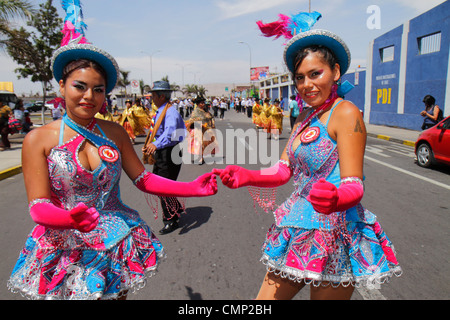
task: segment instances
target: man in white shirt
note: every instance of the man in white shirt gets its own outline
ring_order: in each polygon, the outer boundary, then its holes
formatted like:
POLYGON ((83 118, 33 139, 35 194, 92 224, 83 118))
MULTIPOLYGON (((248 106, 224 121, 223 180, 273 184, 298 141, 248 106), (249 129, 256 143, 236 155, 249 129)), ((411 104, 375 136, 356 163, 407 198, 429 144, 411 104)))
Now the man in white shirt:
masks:
POLYGON ((62 113, 63 109, 60 103, 56 107, 52 108, 51 113, 52 111, 52 117, 54 121, 59 119, 62 118, 62 113))
POLYGON ((178 110, 182 118, 184 118, 184 103, 182 99, 180 99, 178 103, 178 110))

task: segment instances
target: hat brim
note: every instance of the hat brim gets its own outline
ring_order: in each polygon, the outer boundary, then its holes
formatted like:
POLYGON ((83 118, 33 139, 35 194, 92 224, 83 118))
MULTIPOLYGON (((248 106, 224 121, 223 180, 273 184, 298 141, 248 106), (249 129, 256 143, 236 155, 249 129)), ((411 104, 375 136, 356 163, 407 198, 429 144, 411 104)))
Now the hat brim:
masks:
POLYGON ((85 59, 93 61, 97 63, 105 70, 107 79, 106 80, 106 94, 112 91, 116 85, 119 77, 119 68, 114 58, 106 52, 90 44, 77 44, 75 45, 70 45, 64 46, 55 51, 52 60, 52 69, 54 77, 58 82, 61 80, 64 68, 69 62, 80 59, 85 59))
POLYGON ((290 39, 285 48, 284 53, 284 61, 289 70, 293 73, 295 72, 294 60, 299 50, 312 45, 322 45, 330 49, 336 56, 340 68, 341 76, 347 72, 351 62, 351 54, 345 42, 338 36, 326 30, 314 29, 299 34, 290 39))
POLYGON ((150 92, 165 91, 175 91, 171 88, 155 88, 157 89, 152 89, 148 91, 150 92))

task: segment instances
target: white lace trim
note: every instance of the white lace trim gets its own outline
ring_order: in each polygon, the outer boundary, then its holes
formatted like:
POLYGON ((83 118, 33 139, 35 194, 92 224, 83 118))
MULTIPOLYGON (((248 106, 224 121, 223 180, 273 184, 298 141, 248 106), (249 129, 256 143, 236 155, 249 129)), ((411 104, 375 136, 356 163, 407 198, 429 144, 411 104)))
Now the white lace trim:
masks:
MULTIPOLYGON (((101 292, 97 292, 91 293, 82 285, 83 281, 78 278, 74 281, 72 283, 78 283, 78 285, 73 286, 70 280, 66 281, 65 289, 69 292, 77 291, 76 295, 69 294, 49 295, 42 295, 37 292, 38 288, 39 274, 32 279, 28 279, 21 285, 17 285, 17 281, 10 281, 14 278, 12 276, 7 282, 7 287, 11 292, 20 294, 24 297, 33 300, 113 300, 118 299, 131 293, 135 293, 140 289, 144 288, 149 278, 156 274, 157 268, 162 260, 166 258, 164 251, 161 251, 158 255, 158 260, 157 264, 143 271, 145 272, 144 276, 136 279, 130 276, 126 277, 126 281, 122 282, 122 286, 119 292, 112 294, 104 294, 101 292), (37 282, 37 286, 33 284, 37 282)), ((82 267, 74 266, 73 270, 77 269, 82 270, 82 267)), ((77 272, 74 272, 73 277, 76 277, 77 272)))
POLYGON ((400 266, 396 266, 386 272, 365 276, 356 277, 351 274, 343 275, 335 275, 312 272, 308 270, 304 271, 289 267, 277 265, 275 265, 267 255, 265 253, 260 260, 266 267, 266 270, 282 278, 286 278, 295 282, 303 282, 306 284, 311 284, 316 287, 323 286, 328 286, 330 285, 334 287, 342 286, 346 287, 351 285, 357 288, 361 287, 374 288, 384 283, 388 283, 393 276, 400 277, 403 273, 400 266))

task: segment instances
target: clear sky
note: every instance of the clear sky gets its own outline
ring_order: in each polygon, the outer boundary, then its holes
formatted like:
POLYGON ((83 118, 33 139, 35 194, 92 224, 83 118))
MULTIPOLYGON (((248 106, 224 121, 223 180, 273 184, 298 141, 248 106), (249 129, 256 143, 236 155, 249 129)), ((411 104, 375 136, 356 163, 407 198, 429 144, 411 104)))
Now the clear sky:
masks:
MULTIPOLYGON (((188 84, 228 83, 242 84, 249 83, 250 55, 252 67, 269 66, 272 72, 284 72, 284 67, 282 58, 284 39, 275 40, 261 36, 255 21, 271 22, 277 20, 280 13, 288 15, 309 11, 309 0, 166 0, 82 0, 84 19, 87 25, 86 38, 92 43, 104 49, 114 56, 123 70, 130 71, 130 79, 143 79, 146 84, 158 80, 167 75, 170 81, 179 85, 188 84), (150 55, 152 55, 152 74, 150 70, 150 55)), ((313 27, 331 30, 342 37, 349 47, 352 54, 352 68, 365 66, 368 46, 370 41, 443 2, 443 0, 311 0, 311 10, 320 12, 323 16, 313 27), (366 12, 371 5, 376 5, 379 9, 379 29, 369 29, 367 22, 375 12, 366 12)), ((0 52, 0 81, 13 81, 17 94, 41 91, 40 83, 33 83, 28 79, 17 79, 14 69, 18 67, 4 52, 0 52)), ((66 17, 58 0, 52 0, 61 17, 66 17)), ((35 0, 38 5, 45 0, 35 0)))

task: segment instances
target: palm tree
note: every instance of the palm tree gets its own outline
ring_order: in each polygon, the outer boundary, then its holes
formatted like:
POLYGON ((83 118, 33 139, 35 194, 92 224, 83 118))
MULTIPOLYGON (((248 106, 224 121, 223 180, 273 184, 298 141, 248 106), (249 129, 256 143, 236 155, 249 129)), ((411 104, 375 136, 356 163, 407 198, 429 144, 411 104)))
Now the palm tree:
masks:
POLYGON ((187 95, 191 94, 195 96, 203 96, 203 98, 206 94, 206 90, 207 91, 205 87, 196 85, 195 84, 191 85, 187 84, 182 90, 183 94, 187 94, 187 95))
POLYGON ((3 38, 3 37, 11 34, 11 20, 17 18, 30 19, 35 11, 32 4, 28 1, 24 0, 0 0, 0 48, 4 48, 5 44, 3 38))
POLYGON ((175 93, 179 91, 181 91, 180 88, 180 86, 175 83, 170 83, 170 82, 167 74, 166 76, 162 77, 161 81, 164 81, 169 83, 170 85, 170 87, 173 91, 175 93))
POLYGON ((127 98, 127 86, 130 85, 131 82, 130 81, 128 78, 130 71, 119 70, 120 74, 120 78, 118 79, 117 86, 122 87, 125 89, 125 95, 127 98))

